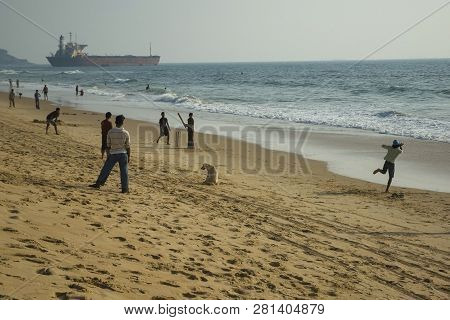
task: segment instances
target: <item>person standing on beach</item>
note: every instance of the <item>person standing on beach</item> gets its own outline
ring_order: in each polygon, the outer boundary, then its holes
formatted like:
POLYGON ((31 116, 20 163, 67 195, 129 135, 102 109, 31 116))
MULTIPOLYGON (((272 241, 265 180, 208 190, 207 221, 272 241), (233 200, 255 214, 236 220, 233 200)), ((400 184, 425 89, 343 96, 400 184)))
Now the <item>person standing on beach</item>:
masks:
POLYGON ((399 142, 398 140, 394 140, 392 144, 392 146, 386 145, 382 145, 382 148, 386 149, 387 153, 385 157, 384 158, 385 162, 383 168, 381 169, 379 168, 373 171, 373 174, 381 173, 384 174, 387 172, 389 173, 389 178, 385 192, 389 192, 389 189, 393 178, 395 173, 395 163, 394 163, 397 157, 403 152, 402 148, 404 144, 399 142))
POLYGON ((12 79, 9 79, 10 90, 11 89, 13 88, 12 79))
POLYGON ((149 84, 147 84, 146 88, 147 92, 150 88, 149 84))
POLYGON ((57 128, 57 122, 58 118, 60 115, 60 109, 59 106, 56 110, 48 114, 46 118, 47 125, 46 126, 46 134, 48 134, 48 130, 50 125, 53 125, 55 130, 56 135, 59 135, 57 128))
POLYGON ((78 96, 78 95, 79 89, 78 91, 79 87, 77 84, 75 89, 76 93, 76 96, 78 96))
POLYGON ((42 91, 44 95, 44 100, 47 100, 48 102, 48 89, 47 85, 44 85, 44 87, 42 91))
POLYGON ((34 95, 35 101, 35 105, 36 109, 40 109, 39 102, 40 95, 38 90, 36 90, 34 95))
POLYGON ((194 149, 194 124, 193 113, 189 113, 188 123, 186 125, 183 121, 183 124, 188 131, 188 144, 187 148, 190 149, 194 149))
POLYGON ((105 153, 107 149, 107 135, 110 129, 112 129, 112 124, 110 118, 111 120, 112 114, 109 112, 108 111, 105 115, 105 119, 101 122, 101 131, 102 137, 101 150, 102 160, 103 158, 105 153))
POLYGON ((19 88, 19 79, 16 79, 16 87, 19 88))
POLYGON ((121 184, 122 193, 129 193, 128 184, 128 166, 130 159, 130 134, 123 127, 125 118, 122 114, 115 118, 116 127, 108 131, 107 138, 107 147, 106 151, 108 156, 95 183, 89 186, 90 187, 98 189, 105 184, 110 173, 117 162, 119 163, 121 184))
POLYGON ((159 121, 160 129, 160 135, 157 140, 156 143, 159 143, 159 141, 162 137, 167 136, 167 145, 170 145, 169 140, 170 142, 170 130, 171 130, 169 125, 168 120, 165 116, 165 114, 163 111, 161 114, 161 117, 159 121))
POLYGON ((14 89, 11 89, 9 95, 9 107, 15 107, 15 94, 14 89))

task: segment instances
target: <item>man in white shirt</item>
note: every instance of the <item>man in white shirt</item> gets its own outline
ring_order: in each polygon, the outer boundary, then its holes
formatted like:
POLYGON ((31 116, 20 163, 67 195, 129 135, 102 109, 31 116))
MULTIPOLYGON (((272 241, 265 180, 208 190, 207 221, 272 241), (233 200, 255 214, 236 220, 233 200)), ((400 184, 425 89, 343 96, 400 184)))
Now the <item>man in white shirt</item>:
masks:
POLYGON ((122 115, 117 116, 115 121, 116 127, 109 130, 107 136, 107 146, 106 150, 107 154, 107 158, 96 182, 89 186, 97 189, 104 185, 111 171, 117 162, 119 162, 122 193, 128 193, 128 164, 130 160, 130 137, 129 132, 124 129, 123 125, 125 117, 122 115))
POLYGON ((382 170, 379 168, 373 171, 373 175, 374 174, 380 173, 385 174, 388 170, 389 174, 389 179, 387 184, 386 193, 389 192, 389 188, 390 186, 395 173, 395 163, 394 163, 397 157, 403 152, 402 147, 404 144, 399 142, 398 140, 394 140, 391 146, 386 145, 382 145, 382 148, 389 150, 384 158, 385 162, 382 170))

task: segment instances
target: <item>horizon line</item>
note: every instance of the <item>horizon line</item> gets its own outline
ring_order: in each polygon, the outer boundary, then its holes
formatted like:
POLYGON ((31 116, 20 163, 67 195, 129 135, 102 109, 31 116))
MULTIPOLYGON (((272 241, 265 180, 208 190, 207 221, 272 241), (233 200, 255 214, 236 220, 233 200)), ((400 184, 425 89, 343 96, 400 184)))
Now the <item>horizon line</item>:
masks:
MULTIPOLYGON (((256 61, 249 60, 235 61, 203 61, 181 62, 162 62, 158 65, 179 64, 238 64, 251 63, 255 64, 262 63, 260 64, 267 63, 309 63, 332 62, 352 62, 359 61, 359 59, 351 58, 347 59, 338 59, 298 60, 278 60, 256 61)), ((387 61, 407 61, 430 60, 449 60, 450 56, 448 57, 416 58, 386 58, 368 59, 364 62, 387 61)), ((28 61, 26 58, 16 58, 19 59, 25 59, 31 64, 39 66, 52 66, 47 63, 36 63, 28 61)), ((19 65, 2 65, 5 66, 21 66, 19 65)))

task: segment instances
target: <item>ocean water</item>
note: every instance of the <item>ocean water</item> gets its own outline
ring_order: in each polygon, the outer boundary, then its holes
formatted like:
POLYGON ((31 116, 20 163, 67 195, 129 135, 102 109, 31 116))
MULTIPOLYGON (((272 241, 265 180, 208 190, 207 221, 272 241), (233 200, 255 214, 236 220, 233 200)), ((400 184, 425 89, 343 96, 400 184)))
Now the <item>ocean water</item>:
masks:
POLYGON ((114 106, 130 117, 150 121, 148 114, 166 109, 197 112, 210 115, 212 120, 222 114, 222 119, 242 119, 249 124, 265 121, 288 124, 303 124, 330 128, 355 129, 365 132, 395 135, 449 143, 450 139, 450 59, 439 60, 371 61, 356 64, 352 62, 247 63, 221 64, 162 64, 158 66, 134 67, 115 67, 53 68, 49 66, 41 66, 22 68, 0 68, 0 85, 6 89, 8 79, 20 79, 25 96, 31 96, 33 89, 42 89, 44 83, 50 87, 50 98, 57 96, 60 101, 90 107, 102 112, 114 106), (85 97, 75 100, 74 89, 76 84, 85 91, 85 97), (150 84, 150 90, 145 90, 146 84, 150 84))
POLYGON ((31 98, 36 89, 42 90, 44 84, 49 85, 49 98, 57 104, 72 105, 80 109, 124 115, 129 118, 157 123, 161 111, 165 110, 172 127, 182 127, 176 113, 195 112, 196 130, 223 135, 260 144, 269 149, 302 153, 306 158, 325 161, 332 172, 355 178, 382 184, 386 184, 386 176, 372 174, 373 170, 382 165, 385 152, 379 145, 389 143, 395 138, 406 142, 406 150, 399 160, 393 185, 446 192, 450 192, 450 89, 450 60, 370 61, 357 64, 350 62, 248 63, 222 64, 166 64, 142 67, 74 68, 56 68, 41 66, 22 68, 0 67, 0 90, 8 91, 8 78, 22 81, 18 91, 31 98), (264 135, 272 128, 290 129, 299 134, 307 127, 312 134, 304 141, 301 150, 292 147, 299 141, 297 136, 284 141, 264 135), (83 97, 75 96, 75 84, 86 93, 83 97), (240 130, 229 132, 230 125, 240 130), (149 83, 150 90, 144 90, 149 83))

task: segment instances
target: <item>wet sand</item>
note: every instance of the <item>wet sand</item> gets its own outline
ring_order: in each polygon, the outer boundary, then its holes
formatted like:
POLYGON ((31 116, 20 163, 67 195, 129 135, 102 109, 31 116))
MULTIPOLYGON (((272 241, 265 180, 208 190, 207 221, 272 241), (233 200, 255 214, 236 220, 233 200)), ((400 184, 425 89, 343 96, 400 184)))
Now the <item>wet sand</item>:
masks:
POLYGON ((100 114, 63 107, 59 137, 51 130, 45 135, 45 115, 55 108, 48 103, 41 103, 41 111, 36 111, 30 99, 16 100, 16 109, 8 108, 7 96, 1 93, 0 200, 1 219, 0 240, 0 297, 10 299, 319 299, 450 299, 449 267, 450 245, 450 196, 444 193, 394 187, 391 194, 383 194, 384 186, 331 174, 323 162, 307 161, 294 155, 264 150, 257 146, 216 136, 198 135, 199 144, 194 152, 178 147, 152 144, 155 126, 137 121, 126 120, 125 128, 131 132, 132 156, 130 167, 130 194, 121 194, 117 167, 101 191, 86 187, 96 179, 102 164, 100 156, 100 114), (199 169, 204 161, 218 166, 220 183, 216 187, 202 184, 205 174, 199 169))

